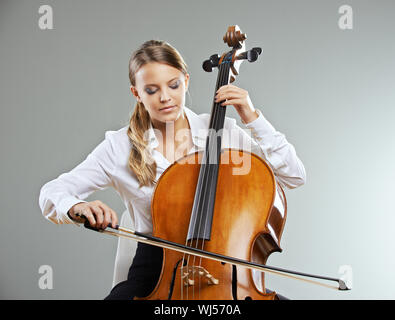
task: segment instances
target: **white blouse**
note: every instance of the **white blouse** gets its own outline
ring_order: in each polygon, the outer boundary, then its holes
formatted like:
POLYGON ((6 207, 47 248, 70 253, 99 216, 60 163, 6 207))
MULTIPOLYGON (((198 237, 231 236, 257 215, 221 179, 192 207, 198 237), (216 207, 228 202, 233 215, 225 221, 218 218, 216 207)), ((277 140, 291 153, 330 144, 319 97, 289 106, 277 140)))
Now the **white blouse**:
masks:
MULTIPOLYGON (((144 186, 140 188, 136 175, 128 168, 128 161, 132 145, 127 133, 128 125, 116 131, 106 131, 104 140, 89 154, 85 160, 69 172, 62 174, 55 179, 46 183, 41 189, 39 199, 39 205, 45 218, 57 224, 71 224, 80 225, 68 217, 67 212, 75 204, 81 202, 96 190, 102 190, 110 186, 114 188, 120 196, 129 212, 135 224, 135 230, 144 233, 152 233, 151 206, 151 198, 155 187, 144 186)), ((294 147, 288 142, 283 134, 275 130, 258 109, 256 109, 259 117, 246 125, 242 120, 245 130, 241 129, 233 118, 227 117, 225 119, 222 141, 222 148, 239 148, 254 153, 267 161, 273 170, 277 180, 282 186, 290 189, 304 184, 306 179, 305 168, 296 154, 294 147), (251 136, 247 133, 250 129, 251 136)), ((204 150, 209 126, 210 114, 206 113, 198 115, 188 108, 183 107, 190 126, 194 145, 188 153, 204 150)), ((148 147, 157 165, 157 180, 171 164, 159 151, 153 149, 159 145, 152 124, 148 132, 148 147)))

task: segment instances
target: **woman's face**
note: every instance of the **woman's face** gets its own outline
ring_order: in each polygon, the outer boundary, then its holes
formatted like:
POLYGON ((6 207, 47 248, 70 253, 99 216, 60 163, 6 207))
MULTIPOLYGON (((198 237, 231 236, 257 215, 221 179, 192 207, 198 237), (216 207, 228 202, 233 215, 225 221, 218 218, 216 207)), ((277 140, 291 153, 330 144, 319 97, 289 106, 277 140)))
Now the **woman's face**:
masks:
POLYGON ((185 101, 185 93, 188 87, 189 74, 184 75, 181 71, 171 66, 161 63, 154 62, 146 64, 138 70, 135 76, 135 86, 131 86, 131 91, 138 101, 143 103, 150 116, 154 126, 155 127, 165 122, 176 121, 182 115, 185 101))

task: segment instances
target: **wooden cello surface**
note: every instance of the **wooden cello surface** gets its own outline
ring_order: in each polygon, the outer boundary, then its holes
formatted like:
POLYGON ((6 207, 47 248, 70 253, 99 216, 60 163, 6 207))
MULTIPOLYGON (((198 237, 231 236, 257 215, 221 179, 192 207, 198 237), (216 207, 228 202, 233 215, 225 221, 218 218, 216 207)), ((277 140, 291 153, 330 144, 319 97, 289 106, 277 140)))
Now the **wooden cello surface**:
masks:
MULTIPOLYGON (((280 209, 274 206, 278 191, 272 170, 266 162, 257 156, 244 151, 229 149, 222 151, 219 168, 213 220, 210 240, 192 240, 191 245, 208 251, 255 262, 265 262, 271 252, 280 251, 279 242, 285 221, 285 212, 280 210, 286 208, 280 198, 280 209), (237 157, 250 158, 250 168, 247 173, 234 175, 234 170, 240 169, 241 165, 232 163, 232 159, 237 157), (234 157, 231 153, 238 153, 234 157)), ((164 249, 164 255, 161 275, 157 285, 153 291, 146 299, 197 299, 201 300, 266 299, 275 299, 275 292, 268 294, 258 289, 253 279, 251 270, 207 259, 189 256, 170 250, 164 249)), ((171 165, 160 177, 152 200, 153 236, 184 244, 187 236, 200 168, 203 152, 197 152, 187 156, 171 165)))

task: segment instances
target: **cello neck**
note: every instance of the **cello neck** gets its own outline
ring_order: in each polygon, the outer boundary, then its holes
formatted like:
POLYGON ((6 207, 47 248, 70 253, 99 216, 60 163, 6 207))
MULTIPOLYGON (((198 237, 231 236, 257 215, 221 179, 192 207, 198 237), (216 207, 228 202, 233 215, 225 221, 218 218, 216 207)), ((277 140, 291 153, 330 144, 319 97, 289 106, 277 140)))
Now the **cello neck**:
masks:
MULTIPOLYGON (((222 142, 222 131, 224 124, 226 108, 220 105, 220 102, 214 102, 210 118, 208 134, 206 140, 206 146, 203 155, 194 200, 188 232, 187 240, 198 239, 210 240, 217 184, 219 165, 221 156, 222 142)), ((220 62, 215 92, 222 86, 229 83, 230 65, 233 51, 229 51, 220 62)))

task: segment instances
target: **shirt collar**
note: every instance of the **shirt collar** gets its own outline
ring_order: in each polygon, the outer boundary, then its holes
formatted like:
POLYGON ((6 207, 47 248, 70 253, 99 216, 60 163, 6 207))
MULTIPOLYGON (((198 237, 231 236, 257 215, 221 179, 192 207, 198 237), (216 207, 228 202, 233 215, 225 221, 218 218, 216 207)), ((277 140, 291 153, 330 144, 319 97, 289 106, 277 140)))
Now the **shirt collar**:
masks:
MULTIPOLYGON (((188 120, 192 135, 192 139, 194 144, 197 148, 204 149, 206 142, 206 138, 208 133, 208 129, 206 124, 204 120, 200 118, 197 114, 190 109, 184 106, 185 114, 188 120)), ((159 143, 156 137, 154 129, 150 121, 148 132, 148 146, 152 149, 156 148, 159 144, 159 143)))

